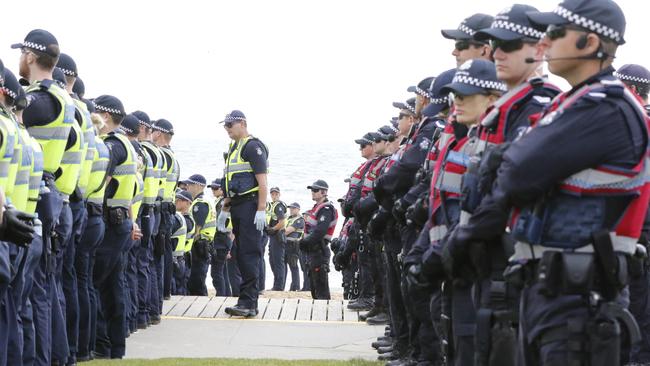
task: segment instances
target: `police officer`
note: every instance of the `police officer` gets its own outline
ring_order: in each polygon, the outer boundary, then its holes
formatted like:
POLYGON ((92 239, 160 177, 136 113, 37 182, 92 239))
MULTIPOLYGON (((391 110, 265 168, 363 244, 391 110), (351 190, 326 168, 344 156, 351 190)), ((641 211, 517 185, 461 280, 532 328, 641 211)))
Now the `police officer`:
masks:
POLYGON ((522 353, 526 359, 539 364, 572 364, 609 365, 621 363, 620 344, 620 327, 626 328, 634 342, 639 335, 631 315, 614 301, 627 281, 627 269, 618 266, 634 254, 647 208, 648 192, 629 181, 646 176, 639 169, 644 163, 648 138, 646 116, 640 103, 613 76, 612 59, 624 41, 625 17, 618 5, 609 0, 583 2, 567 0, 550 13, 531 12, 526 14, 538 29, 547 29, 541 43, 550 71, 568 81, 572 89, 556 98, 533 129, 511 145, 505 152, 491 191, 483 200, 466 225, 457 227, 450 236, 443 254, 448 271, 457 276, 465 267, 482 275, 487 270, 480 253, 485 253, 484 242, 503 233, 512 208, 520 212, 510 224, 516 242, 509 275, 520 274, 524 281, 520 314, 522 353), (583 210, 585 206, 602 208, 583 210))
POLYGON ((267 166, 268 150, 262 142, 248 133, 246 117, 241 111, 233 110, 223 121, 224 127, 232 141, 229 150, 224 173, 224 192, 227 196, 218 221, 219 230, 224 231, 227 218, 231 219, 237 247, 237 260, 242 279, 240 287, 240 294, 237 304, 233 307, 227 307, 225 311, 230 315, 248 317, 257 315, 259 263, 262 255, 261 235, 266 223, 265 209, 267 192, 267 166))
POLYGON ((300 291, 300 276, 299 257, 300 259, 299 241, 303 238, 305 223, 300 213, 300 205, 296 202, 295 202, 288 205, 289 211, 289 215, 287 219, 285 231, 286 237, 285 266, 285 274, 287 271, 287 266, 291 274, 291 282, 289 291, 300 291))
POLYGON ((187 185, 189 194, 192 194, 193 200, 192 205, 190 210, 195 222, 194 235, 194 240, 191 253, 192 259, 191 271, 188 283, 188 291, 190 295, 207 296, 207 288, 205 282, 210 261, 210 254, 216 230, 216 213, 214 203, 210 200, 204 197, 204 191, 206 184, 206 180, 201 174, 194 174, 184 181, 187 185))
POLYGON ((267 206, 266 212, 267 216, 267 225, 266 232, 269 237, 269 261, 273 273, 274 279, 272 291, 284 291, 284 287, 286 279, 285 251, 286 241, 284 228, 286 223, 286 214, 287 208, 285 203, 280 200, 280 189, 277 187, 271 187, 270 192, 272 200, 267 206))
MULTIPOLYGON (((641 337, 641 341, 631 347, 630 362, 639 364, 650 363, 650 301, 648 292, 650 280, 648 273, 648 261, 646 257, 634 272, 631 269, 631 276, 629 285, 630 299, 629 309, 636 321, 640 329, 641 337)), ((620 67, 614 74, 614 75, 632 90, 643 102, 646 106, 647 111, 648 95, 650 88, 650 71, 641 65, 633 64, 627 64, 620 67)), ((638 244, 645 247, 647 253, 650 235, 650 214, 646 214, 646 219, 643 225, 642 233, 638 244)))
POLYGON ((126 311, 127 302, 124 271, 127 250, 130 246, 131 235, 138 230, 137 225, 133 220, 132 203, 136 184, 137 162, 137 154, 131 143, 118 128, 126 115, 122 102, 114 96, 104 95, 94 98, 95 109, 105 124, 100 133, 109 151, 109 163, 106 174, 106 185, 104 201, 104 212, 106 228, 103 240, 97 249, 94 270, 94 281, 101 305, 97 320, 95 358, 122 358, 125 353, 125 340, 127 332, 126 311))
MULTIPOLYGON (((226 227, 227 231, 223 232, 217 230, 215 234, 211 254, 211 276, 213 285, 217 296, 232 296, 230 280, 226 266, 227 259, 230 255, 230 251, 232 247, 231 232, 231 225, 227 223, 226 227)), ((216 179, 207 187, 211 188, 213 196, 215 199, 215 212, 218 218, 223 204, 223 192, 221 179, 216 179)))
POLYGON ((463 20, 456 29, 441 29, 442 37, 456 41, 452 53, 456 60, 457 67, 461 65, 467 60, 479 58, 490 59, 492 50, 489 45, 484 41, 478 41, 473 38, 474 34, 478 31, 485 28, 489 28, 495 18, 487 14, 477 13, 463 20))
MULTIPOLYGON (((152 126, 153 131, 152 136, 152 140, 162 153, 166 169, 164 177, 161 177, 162 185, 161 221, 156 240, 156 244, 162 254, 162 261, 158 261, 159 276, 162 272, 162 289, 161 298, 168 299, 170 295, 172 271, 172 254, 173 250, 170 239, 172 218, 175 214, 174 199, 175 192, 180 173, 180 166, 170 146, 174 131, 172 123, 165 119, 158 119, 152 126)), ((161 312, 162 308, 158 311, 161 312)))
POLYGON ((61 340, 65 343, 59 351, 50 348, 53 342, 51 324, 63 325, 62 318, 58 312, 55 319, 51 318, 53 304, 50 299, 58 298, 53 279, 56 248, 52 248, 54 227, 63 209, 63 199, 54 182, 55 174, 61 163, 66 146, 66 141, 74 120, 74 105, 68 94, 52 81, 52 73, 60 53, 57 40, 52 34, 44 30, 33 30, 26 37, 23 43, 15 44, 11 47, 21 49, 20 66, 20 76, 29 81, 30 85, 27 89, 28 106, 23 113, 23 123, 32 137, 36 138, 41 145, 44 153, 43 179, 49 192, 44 191, 38 204, 37 212, 43 224, 43 238, 45 246, 43 259, 35 277, 35 286, 46 289, 49 299, 38 296, 35 300, 34 307, 38 342, 37 357, 39 361, 49 365, 51 355, 54 350, 57 361, 64 361, 67 354, 67 341, 64 328, 58 327, 55 339, 61 340))
POLYGON ((332 238, 338 217, 338 212, 331 202, 328 200, 327 195, 329 188, 328 184, 322 180, 318 180, 306 188, 311 189, 312 195, 312 200, 316 202, 314 206, 308 213, 308 217, 305 221, 305 236, 300 240, 299 245, 301 251, 305 252, 309 263, 312 299, 331 299, 328 279, 329 267, 331 253, 328 245, 332 238))
POLYGON ((187 271, 185 258, 188 235, 193 237, 193 233, 188 233, 188 226, 186 220, 186 216, 193 223, 190 212, 190 207, 193 201, 192 194, 187 191, 179 191, 176 195, 176 207, 177 211, 174 217, 171 239, 174 247, 173 258, 174 272, 173 270, 172 295, 187 295, 186 271, 187 271))

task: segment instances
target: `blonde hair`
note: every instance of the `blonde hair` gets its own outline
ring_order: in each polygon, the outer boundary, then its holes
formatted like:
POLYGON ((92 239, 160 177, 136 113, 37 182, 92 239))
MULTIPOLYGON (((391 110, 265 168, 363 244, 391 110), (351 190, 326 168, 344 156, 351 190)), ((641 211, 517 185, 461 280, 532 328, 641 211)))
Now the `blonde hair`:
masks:
POLYGON ((91 116, 91 120, 95 129, 96 134, 98 135, 100 134, 100 130, 105 126, 105 122, 103 120, 98 114, 94 113, 92 113, 91 116))

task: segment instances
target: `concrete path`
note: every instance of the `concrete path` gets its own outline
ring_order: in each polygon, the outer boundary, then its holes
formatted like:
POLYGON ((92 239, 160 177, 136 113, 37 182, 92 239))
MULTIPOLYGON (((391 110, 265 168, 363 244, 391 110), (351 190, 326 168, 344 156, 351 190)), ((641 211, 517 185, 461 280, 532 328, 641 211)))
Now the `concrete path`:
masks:
POLYGON ((378 354, 369 346, 376 338, 384 333, 384 326, 370 326, 358 321, 358 313, 344 311, 347 302, 340 301, 322 302, 305 301, 301 304, 297 299, 286 299, 279 301, 260 299, 260 309, 265 304, 257 318, 248 319, 232 318, 222 312, 225 306, 230 306, 229 298, 189 297, 174 297, 164 304, 164 315, 161 323, 131 335, 127 340, 127 358, 137 358, 152 359, 173 357, 192 358, 222 357, 229 358, 322 359, 333 359, 344 360, 355 358, 374 360, 378 354))

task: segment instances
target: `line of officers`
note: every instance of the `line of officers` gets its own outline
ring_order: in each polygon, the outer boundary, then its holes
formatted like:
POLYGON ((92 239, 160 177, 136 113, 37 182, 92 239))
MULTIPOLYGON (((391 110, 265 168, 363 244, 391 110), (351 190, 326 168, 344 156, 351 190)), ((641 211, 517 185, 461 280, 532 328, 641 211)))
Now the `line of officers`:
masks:
POLYGON ((28 33, 23 42, 11 46, 20 51, 19 79, 7 68, 1 67, 0 100, 0 186, 3 204, 0 252, 0 365, 72 365, 95 358, 122 358, 125 353, 125 340, 131 333, 160 322, 163 299, 171 295, 173 251, 171 244, 172 221, 176 211, 174 200, 180 168, 170 145, 174 132, 172 124, 163 118, 153 122, 142 110, 127 114, 121 101, 114 96, 103 95, 91 100, 83 99, 85 90, 73 58, 61 52, 56 38, 46 30, 37 29, 28 33))
POLYGON ((360 316, 371 324, 387 324, 385 334, 372 345, 390 365, 650 365, 650 315, 648 261, 648 145, 647 99, 650 88, 650 71, 639 65, 628 64, 615 71, 611 64, 618 47, 624 43, 625 17, 618 5, 610 0, 566 0, 550 12, 541 12, 528 5, 514 4, 495 16, 474 13, 454 29, 441 30, 444 37, 453 40, 457 66, 408 88, 416 97, 395 105, 400 114, 386 125, 355 140, 365 161, 350 176, 348 194, 340 200, 345 221, 339 236, 332 243, 335 268, 343 272, 344 296, 351 299, 348 309, 369 311, 360 316), (546 61, 550 72, 566 80, 572 88, 563 93, 542 74, 542 63, 546 61))

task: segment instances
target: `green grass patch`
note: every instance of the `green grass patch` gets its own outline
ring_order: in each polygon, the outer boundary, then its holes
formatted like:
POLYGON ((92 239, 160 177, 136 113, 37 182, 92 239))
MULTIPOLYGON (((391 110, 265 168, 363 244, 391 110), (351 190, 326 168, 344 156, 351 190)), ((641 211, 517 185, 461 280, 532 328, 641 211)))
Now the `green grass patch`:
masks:
POLYGON ((385 363, 379 362, 356 359, 345 361, 323 360, 296 360, 290 361, 286 360, 264 359, 233 359, 207 358, 199 359, 177 358, 163 358, 165 359, 145 360, 140 359, 124 360, 98 360, 86 363, 82 365, 95 366, 211 366, 215 365, 222 366, 377 366, 382 365, 385 363))

